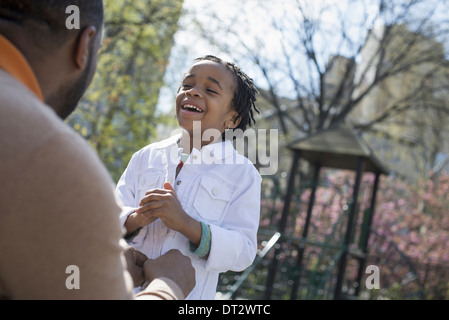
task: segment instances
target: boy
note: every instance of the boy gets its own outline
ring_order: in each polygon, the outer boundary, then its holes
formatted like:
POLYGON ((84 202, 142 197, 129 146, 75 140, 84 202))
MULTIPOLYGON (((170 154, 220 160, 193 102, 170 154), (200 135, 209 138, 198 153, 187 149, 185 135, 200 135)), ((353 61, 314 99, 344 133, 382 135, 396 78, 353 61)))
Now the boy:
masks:
POLYGON ((125 208, 120 218, 127 231, 130 244, 151 258, 155 258, 174 247, 190 257, 196 273, 196 286, 186 299, 215 299, 219 272, 244 270, 253 262, 257 249, 257 231, 259 222, 261 177, 251 162, 245 157, 237 153, 230 141, 225 139, 229 130, 246 128, 254 123, 254 110, 259 112, 255 105, 257 91, 252 80, 235 65, 213 56, 206 56, 197 59, 184 78, 176 99, 176 113, 182 134, 145 147, 134 154, 117 185, 117 193, 125 208))

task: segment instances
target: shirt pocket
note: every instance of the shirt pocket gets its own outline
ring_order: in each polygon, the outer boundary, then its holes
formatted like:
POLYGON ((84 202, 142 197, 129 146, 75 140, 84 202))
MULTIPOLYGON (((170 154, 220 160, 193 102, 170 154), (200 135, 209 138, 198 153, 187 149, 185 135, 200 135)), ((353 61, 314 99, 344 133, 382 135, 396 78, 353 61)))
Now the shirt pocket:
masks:
POLYGON ((144 197, 146 192, 151 189, 160 187, 162 173, 160 170, 154 169, 148 169, 139 173, 137 180, 137 184, 136 188, 137 192, 136 203, 137 206, 140 201, 143 197, 144 197))
POLYGON ((233 194, 233 190, 226 182, 219 178, 214 176, 210 176, 202 175, 197 194, 194 201, 193 205, 199 216, 205 220, 205 222, 210 221, 220 221, 227 208, 228 205, 231 200, 233 194))

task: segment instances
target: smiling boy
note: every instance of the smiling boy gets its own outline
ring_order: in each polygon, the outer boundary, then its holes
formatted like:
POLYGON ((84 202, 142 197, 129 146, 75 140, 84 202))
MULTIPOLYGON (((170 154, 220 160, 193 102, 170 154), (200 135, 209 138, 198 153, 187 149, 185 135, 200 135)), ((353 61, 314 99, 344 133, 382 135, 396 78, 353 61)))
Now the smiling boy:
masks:
POLYGON ((117 195, 125 207, 120 218, 127 231, 129 243, 150 258, 155 258, 169 250, 175 248, 191 258, 196 274, 196 286, 186 299, 215 299, 219 272, 244 270, 253 262, 257 249, 257 231, 259 222, 261 177, 252 163, 234 149, 232 142, 223 138, 226 131, 238 128, 243 130, 254 123, 254 110, 258 112, 255 104, 257 91, 252 80, 235 65, 213 56, 207 56, 197 59, 184 77, 176 99, 176 116, 183 133, 145 147, 134 154, 117 185, 117 195), (207 158, 214 161, 203 161, 207 158))

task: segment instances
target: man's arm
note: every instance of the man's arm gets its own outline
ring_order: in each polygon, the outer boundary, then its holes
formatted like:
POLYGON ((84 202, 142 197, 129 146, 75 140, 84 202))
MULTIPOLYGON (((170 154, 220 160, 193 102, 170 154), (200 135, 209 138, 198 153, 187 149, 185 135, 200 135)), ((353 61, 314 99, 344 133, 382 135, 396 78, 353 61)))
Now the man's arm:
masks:
POLYGON ((195 271, 189 258, 185 256, 178 250, 173 249, 156 259, 148 259, 144 264, 144 271, 147 280, 141 292, 137 294, 137 298, 142 299, 175 299, 182 300, 191 292, 195 285, 195 271))
MULTIPOLYGON (((142 280, 139 276, 132 278, 127 268, 126 255, 122 246, 123 233, 119 221, 120 208, 115 198, 113 181, 93 150, 78 136, 64 131, 50 139, 32 154, 26 164, 21 170, 22 175, 12 182, 21 186, 11 200, 11 218, 3 237, 11 240, 2 256, 6 259, 2 262, 5 285, 13 299, 110 299, 119 300, 136 298, 133 291, 133 279, 137 282, 142 280)), ((146 291, 150 295, 165 299, 184 298, 193 287, 171 274, 185 275, 194 282, 194 271, 188 257, 172 257, 172 259, 163 258, 155 267, 150 261, 147 267, 151 282, 146 291)), ((130 271, 143 264, 135 255, 135 265, 131 265, 130 271)))
POLYGON ((157 259, 153 260, 147 258, 144 254, 125 243, 123 244, 125 256, 129 271, 134 282, 135 287, 142 286, 143 290, 135 296, 137 299, 154 300, 182 300, 188 295, 195 285, 195 272, 191 263, 190 259, 177 250, 171 250, 157 259))
POLYGON ((25 166, 21 168, 22 174, 14 183, 20 184, 20 189, 12 200, 16 230, 16 235, 11 237, 11 252, 8 263, 15 270, 10 285, 14 290, 13 296, 26 299, 133 299, 133 295, 131 278, 127 272, 120 241, 122 233, 118 218, 120 209, 115 200, 113 182, 93 150, 79 137, 64 130, 51 138, 31 155, 25 166))

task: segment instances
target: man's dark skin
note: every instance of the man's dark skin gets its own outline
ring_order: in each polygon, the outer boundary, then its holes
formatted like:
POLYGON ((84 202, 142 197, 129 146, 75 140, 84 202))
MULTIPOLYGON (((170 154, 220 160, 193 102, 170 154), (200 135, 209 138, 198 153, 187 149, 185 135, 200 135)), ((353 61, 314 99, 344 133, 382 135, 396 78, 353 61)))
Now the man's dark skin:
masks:
MULTIPOLYGON (((21 9, 31 1, 9 0, 0 0, 0 33, 15 45, 23 54, 34 72, 39 84, 46 104, 52 108, 60 118, 64 119, 72 113, 84 93, 92 81, 97 67, 97 55, 102 42, 103 15, 101 11, 99 20, 96 24, 82 18, 85 13, 81 10, 81 28, 77 30, 62 30, 56 38, 50 24, 40 21, 40 17, 21 19, 21 9), (57 44, 51 43, 54 36, 57 44)), ((172 250, 155 260, 147 259, 147 257, 128 245, 124 252, 128 267, 128 270, 132 277, 135 285, 140 285, 162 277, 171 279, 180 287, 186 297, 195 286, 195 273, 189 258, 183 255, 177 250, 172 250)), ((60 20, 63 26, 68 15, 62 14, 51 18, 60 20)), ((71 1, 71 4, 77 4, 87 3, 93 0, 71 1)), ((27 14, 25 9, 22 14, 27 14)), ((95 1, 101 4, 101 0, 95 1)), ((97 266, 101 269, 105 266, 97 266)))

